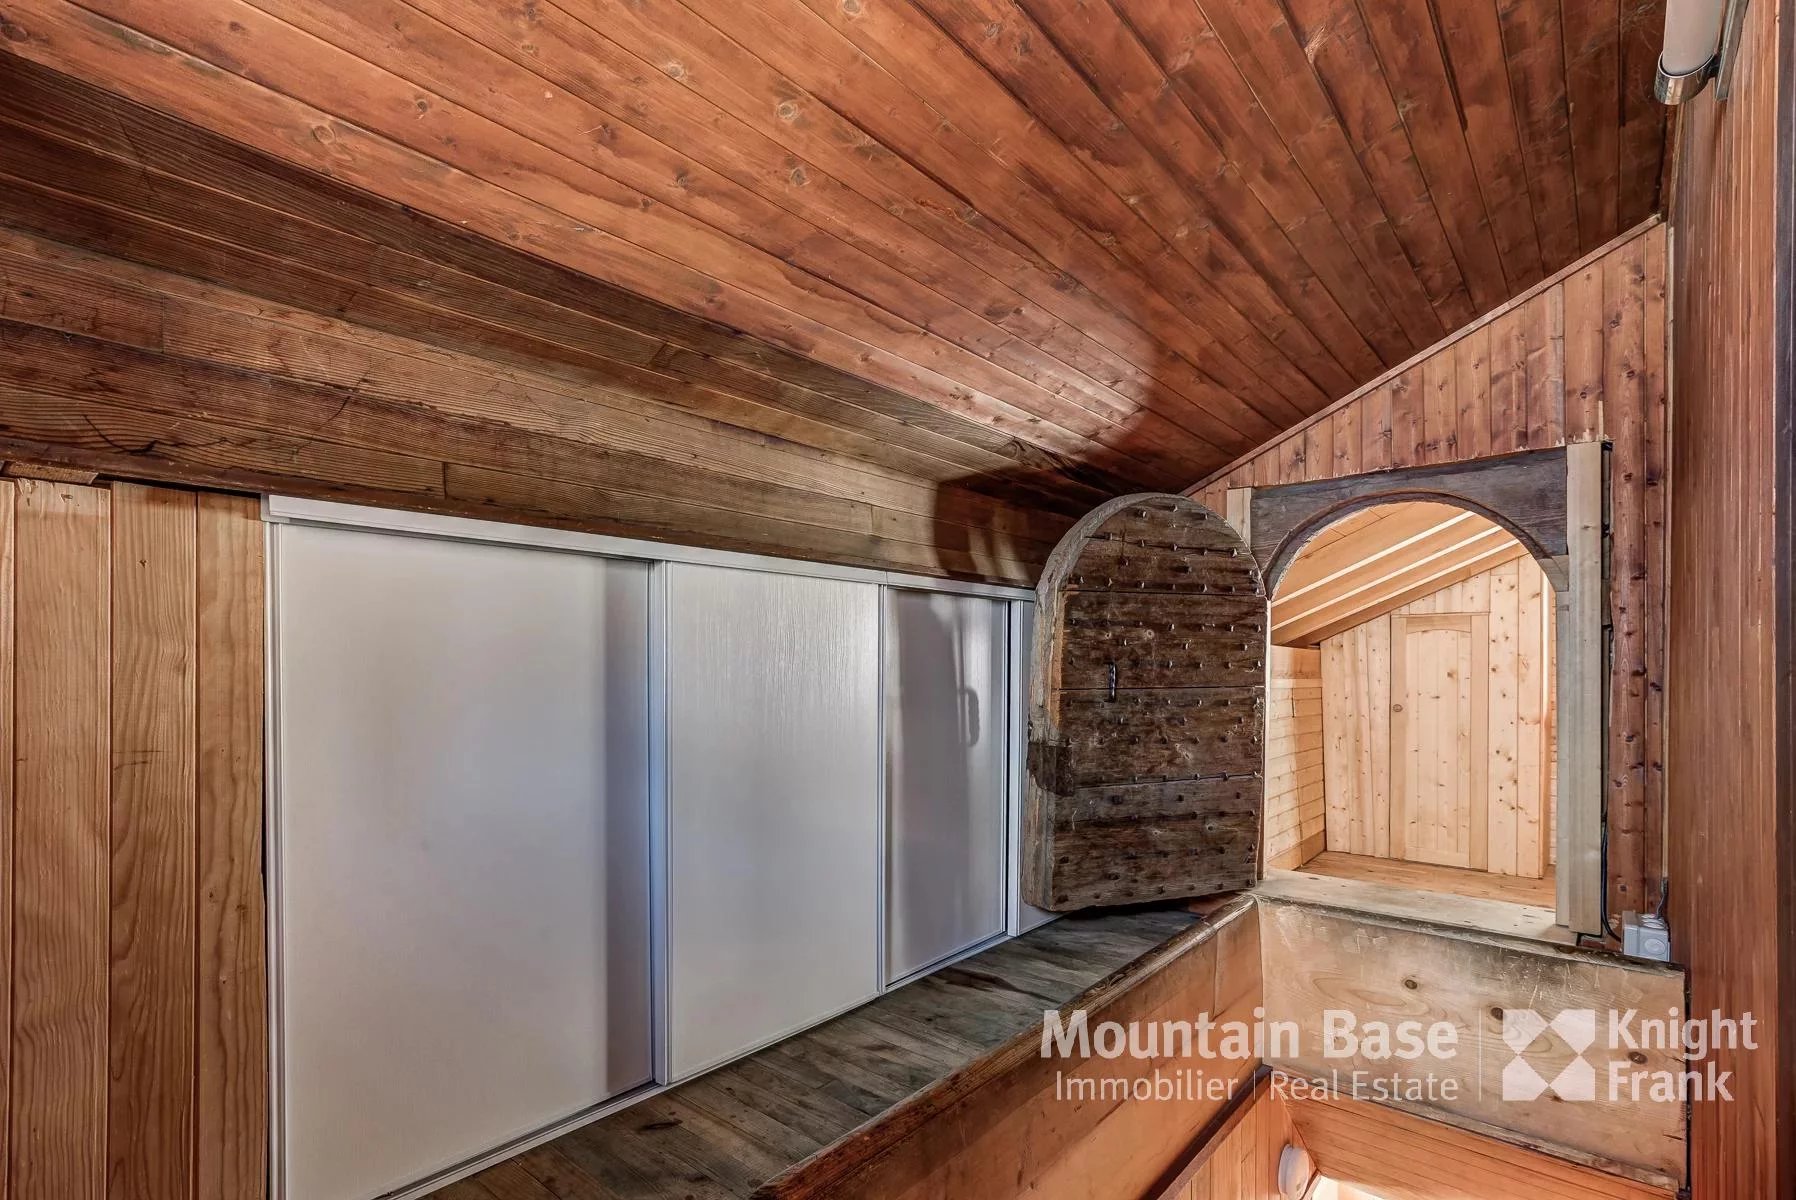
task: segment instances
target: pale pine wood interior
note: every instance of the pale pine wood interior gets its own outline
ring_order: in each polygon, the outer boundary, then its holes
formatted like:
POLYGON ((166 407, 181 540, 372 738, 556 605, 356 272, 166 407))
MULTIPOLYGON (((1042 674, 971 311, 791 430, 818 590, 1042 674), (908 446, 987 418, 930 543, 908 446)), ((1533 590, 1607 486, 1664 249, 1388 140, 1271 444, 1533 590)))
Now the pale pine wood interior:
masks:
POLYGON ((1477 900, 1490 900, 1538 908, 1545 913, 1550 926, 1555 897, 1552 869, 1537 878, 1410 862, 1327 850, 1303 862, 1301 872, 1333 879, 1380 884, 1414 891, 1440 893, 1477 900))
POLYGON ((1588 257, 1203 480, 1192 492, 1221 512, 1229 490, 1333 479, 1392 468, 1457 463, 1518 451, 1608 441, 1609 553, 1606 606, 1614 622, 1613 652, 1602 699, 1607 715, 1607 897, 1611 914, 1656 906, 1663 876, 1667 523, 1669 434, 1666 228, 1656 221, 1588 257))
POLYGON ((1534 560, 1522 553, 1504 564, 1328 638, 1322 651, 1325 790, 1329 850, 1540 878, 1553 860, 1553 591, 1534 560))
MULTIPOLYGON (((1526 1099, 1489 1084, 1510 1063, 1512 1051, 1503 1040, 1505 1014, 1518 1009, 1556 1014, 1567 1009, 1647 1013, 1682 1011, 1684 973, 1672 966, 1574 950, 1420 916, 1352 911, 1332 902, 1261 893, 1260 902, 1264 1002, 1268 1021, 1293 1023, 1301 1035, 1267 1047, 1269 1066, 1325 1084, 1327 1090, 1401 1110, 1429 1128, 1448 1125, 1481 1138, 1494 1134, 1577 1164, 1666 1191, 1676 1191, 1685 1175, 1684 1103, 1677 1096, 1602 1087, 1587 1101, 1569 1102, 1548 1089, 1526 1099), (1449 1022, 1461 1032, 1453 1055, 1394 1058, 1362 1042, 1330 1045, 1323 1032, 1332 1012, 1351 1006, 1360 1022, 1414 1018, 1449 1022)), ((1599 1080, 1637 1069, 1668 1073, 1684 1069, 1682 1049, 1666 1041, 1598 1039, 1581 1052, 1599 1080)), ((1514 1050, 1544 1080, 1552 1080, 1580 1056, 1562 1039, 1546 1036, 1514 1050)), ((1384 1154, 1376 1137, 1360 1149, 1370 1159, 1384 1154)))
POLYGON ((1325 849, 1323 698, 1320 650, 1273 645, 1270 652, 1267 712, 1264 825, 1264 859, 1268 868, 1297 867, 1325 849))
MULTIPOLYGON (((1269 869, 1301 868, 1326 850, 1351 860, 1386 860, 1447 870, 1409 874, 1406 884, 1465 895, 1487 895, 1472 882, 1480 872, 1550 881, 1553 858, 1554 764, 1554 593, 1540 567, 1513 536, 1481 517, 1444 504, 1404 501, 1355 512, 1322 530, 1285 572, 1273 600, 1274 642, 1319 636, 1319 648, 1274 644, 1269 674, 1264 861, 1269 869)), ((1551 893, 1528 889, 1519 902, 1552 905, 1551 893)))
POLYGON ((1443 590, 1521 556, 1526 551, 1507 531, 1480 515, 1444 504, 1415 501, 1380 505, 1343 517, 1316 536, 1280 578, 1273 609, 1273 641, 1290 646, 1317 646, 1343 631, 1418 598, 1443 590))

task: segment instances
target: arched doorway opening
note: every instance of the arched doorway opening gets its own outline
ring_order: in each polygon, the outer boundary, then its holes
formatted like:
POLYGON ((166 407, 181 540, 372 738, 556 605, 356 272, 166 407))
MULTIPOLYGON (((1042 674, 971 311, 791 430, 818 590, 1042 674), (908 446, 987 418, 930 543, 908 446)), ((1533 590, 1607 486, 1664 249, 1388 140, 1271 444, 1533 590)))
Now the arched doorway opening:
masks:
POLYGON ((1555 563, 1487 513, 1468 505, 1401 496, 1329 513, 1298 532, 1273 563, 1264 853, 1268 869, 1295 869, 1554 910, 1556 692, 1555 563))

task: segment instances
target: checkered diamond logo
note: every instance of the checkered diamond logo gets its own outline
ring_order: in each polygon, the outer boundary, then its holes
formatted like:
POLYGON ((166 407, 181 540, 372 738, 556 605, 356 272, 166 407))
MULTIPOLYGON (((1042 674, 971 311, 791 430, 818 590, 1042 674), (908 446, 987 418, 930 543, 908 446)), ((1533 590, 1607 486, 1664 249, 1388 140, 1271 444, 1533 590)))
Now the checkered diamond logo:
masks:
POLYGON ((1582 1055, 1597 1040, 1597 1013, 1593 1010, 1565 1010, 1548 1020, 1533 1009, 1504 1010, 1502 1040, 1513 1055, 1501 1073, 1501 1097, 1507 1101, 1532 1101, 1550 1089, 1561 1101, 1587 1102, 1596 1099, 1596 1070, 1582 1055), (1576 1055, 1549 1083, 1524 1056, 1549 1031, 1576 1055))

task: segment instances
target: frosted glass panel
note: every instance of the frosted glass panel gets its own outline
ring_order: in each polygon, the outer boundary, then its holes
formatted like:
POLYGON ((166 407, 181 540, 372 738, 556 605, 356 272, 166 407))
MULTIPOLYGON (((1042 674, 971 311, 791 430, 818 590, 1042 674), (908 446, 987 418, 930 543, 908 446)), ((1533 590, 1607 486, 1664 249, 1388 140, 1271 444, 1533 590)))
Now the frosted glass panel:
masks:
POLYGON ((649 1081, 652 1068, 647 807, 647 567, 583 556, 346 530, 283 526, 277 532, 280 923, 284 1044, 283 1142, 288 1200, 366 1200, 649 1081))
POLYGON ((669 996, 673 1074, 680 1078, 872 997, 878 985, 879 588, 875 585, 673 563, 668 570, 669 996))
POLYGON ((887 978, 904 977, 1002 931, 1005 919, 1007 738, 1006 687, 1007 611, 1003 602, 969 596, 894 589, 887 591, 885 715, 888 828, 887 978))

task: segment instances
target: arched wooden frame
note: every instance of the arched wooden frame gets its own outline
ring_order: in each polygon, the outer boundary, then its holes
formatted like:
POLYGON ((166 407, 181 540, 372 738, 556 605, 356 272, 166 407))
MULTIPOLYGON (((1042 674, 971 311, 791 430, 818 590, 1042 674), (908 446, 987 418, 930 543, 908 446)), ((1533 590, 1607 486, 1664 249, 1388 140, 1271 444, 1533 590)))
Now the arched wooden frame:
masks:
POLYGON ((1555 684, 1558 708, 1558 759, 1556 845, 1557 922, 1576 932, 1598 934, 1604 931, 1603 781, 1607 744, 1607 584, 1604 549, 1606 444, 1590 442, 1525 453, 1271 487, 1229 490, 1229 516, 1263 568, 1269 597, 1304 546, 1330 524, 1351 513, 1381 504, 1408 501, 1441 503, 1473 512, 1509 531, 1538 562, 1555 592, 1557 627, 1555 684))

